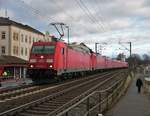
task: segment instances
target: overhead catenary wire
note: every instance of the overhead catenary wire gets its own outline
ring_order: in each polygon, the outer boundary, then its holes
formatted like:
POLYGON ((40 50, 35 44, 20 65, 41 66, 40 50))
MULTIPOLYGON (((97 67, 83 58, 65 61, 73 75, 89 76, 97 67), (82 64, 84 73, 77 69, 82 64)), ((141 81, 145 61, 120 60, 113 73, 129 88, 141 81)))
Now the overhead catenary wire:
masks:
POLYGON ((70 17, 70 19, 74 20, 74 17, 65 11, 65 9, 59 4, 57 4, 59 3, 54 0, 51 0, 51 2, 52 2, 58 7, 56 8, 60 8, 58 9, 66 15, 66 16, 70 17))
POLYGON ((92 14, 88 9, 81 1, 81 0, 80 1, 76 0, 75 0, 78 5, 81 9, 87 16, 91 21, 92 22, 95 24, 97 24, 97 31, 98 29, 98 31, 102 30, 104 32, 105 31, 103 27, 100 27, 102 26, 98 24, 97 23, 97 19, 96 21, 92 14))
MULTIPOLYGON (((45 15, 41 13, 39 9, 35 8, 34 8, 30 5, 26 3, 22 0, 17 0, 19 1, 29 8, 30 9, 31 9, 35 16, 36 15, 38 17, 42 18, 40 19, 45 19, 44 16, 45 15)), ((48 17, 48 20, 54 21, 54 17, 48 17)), ((25 6, 24 8, 26 8, 25 6)))
POLYGON ((93 15, 93 14, 90 10, 85 4, 82 0, 79 0, 80 2, 86 10, 88 13, 95 21, 98 25, 98 27, 99 25, 101 29, 102 27, 103 31, 106 31, 104 26, 101 22, 100 24, 101 21, 96 18, 97 17, 93 15))
MULTIPOLYGON (((56 20, 57 18, 60 19, 59 17, 54 17, 56 16, 51 17, 53 16, 45 18, 44 19, 44 14, 42 12, 41 13, 39 9, 35 8, 30 5, 26 3, 22 0, 19 0, 22 2, 25 6, 23 6, 25 9, 27 7, 25 7, 26 5, 28 8, 32 10, 33 13, 31 14, 35 13, 33 14, 37 17, 40 17, 40 19, 47 20, 48 20, 47 23, 48 21, 47 26, 51 26, 48 24, 51 22, 58 22, 56 20)), ((31 13, 31 12, 30 11, 30 13, 31 13)), ((61 26, 61 28, 62 28, 62 27, 61 26)))
MULTIPOLYGON (((56 9, 57 8, 62 12, 65 14, 67 15, 65 16, 67 16, 71 19, 73 19, 69 21, 71 22, 67 22, 67 25, 69 25, 69 28, 72 24, 72 21, 76 21, 76 20, 73 15, 68 12, 65 11, 64 7, 63 7, 54 0, 51 1, 56 5, 56 9)), ((86 28, 88 31, 89 28, 85 26, 83 27, 86 28)), ((74 3, 72 7, 75 7, 76 5, 74 3)), ((86 14, 84 12, 81 13, 86 14)), ((78 9, 77 6, 76 8, 78 9)), ((74 28, 73 26, 72 28, 74 28)), ((80 7, 79 6, 79 8, 80 8, 80 7)), ((82 10, 81 9, 81 11, 82 11, 82 10)))
POLYGON ((102 15, 101 11, 102 13, 101 5, 98 1, 100 0, 96 1, 98 0, 94 0, 95 4, 95 7, 91 7, 95 10, 96 13, 98 9, 99 12, 97 13, 97 17, 100 19, 104 26, 106 26, 109 31, 111 31, 111 25, 109 21, 108 23, 108 21, 104 15, 102 15), (105 24, 104 22, 105 20, 105 24))
MULTIPOLYGON (((44 17, 44 14, 37 8, 35 8, 31 5, 27 3, 23 0, 18 0, 16 1, 20 1, 25 5, 21 5, 27 10, 30 9, 32 14, 33 15, 39 18, 40 19, 45 20, 49 20, 50 22, 54 21, 52 22, 56 22, 55 17, 56 19, 58 18, 54 16, 44 17)), ((79 1, 80 7, 81 5, 83 10, 84 9, 83 11, 89 18, 95 25, 96 23, 97 28, 96 26, 95 28, 100 31, 101 30, 105 31, 104 27, 103 27, 99 24, 98 24, 96 19, 91 12, 88 7, 87 7, 81 3, 82 0, 79 1), (86 9, 86 13, 84 12, 86 9)), ((69 16, 70 20, 71 19, 75 18, 68 13, 65 13, 65 15, 69 16)), ((62 6, 61 8, 61 4, 60 6, 59 4, 60 8, 64 9, 63 8, 62 6)), ((55 2, 57 1, 51 0, 55 2)), ((85 27, 87 28, 86 25, 85 27)))

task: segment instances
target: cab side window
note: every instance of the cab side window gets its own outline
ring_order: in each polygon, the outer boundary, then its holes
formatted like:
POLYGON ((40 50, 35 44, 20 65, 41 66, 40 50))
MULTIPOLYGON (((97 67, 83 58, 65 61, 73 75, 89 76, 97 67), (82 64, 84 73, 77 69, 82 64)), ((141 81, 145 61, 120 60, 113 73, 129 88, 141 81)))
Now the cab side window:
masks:
POLYGON ((65 55, 64 54, 64 48, 61 48, 61 54, 65 55))

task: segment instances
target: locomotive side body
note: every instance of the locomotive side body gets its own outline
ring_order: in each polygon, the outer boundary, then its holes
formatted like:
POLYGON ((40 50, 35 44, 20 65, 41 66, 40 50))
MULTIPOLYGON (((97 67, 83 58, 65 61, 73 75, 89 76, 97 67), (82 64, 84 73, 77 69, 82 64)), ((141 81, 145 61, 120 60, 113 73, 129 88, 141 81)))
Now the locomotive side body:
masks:
POLYGON ((96 56, 96 69, 99 69, 97 70, 101 69, 105 69, 106 67, 106 58, 98 54, 96 56))
POLYGON ((85 51, 80 51, 76 50, 73 48, 68 47, 67 62, 67 70, 68 74, 70 72, 74 72, 87 71, 91 70, 91 54, 89 53, 83 52, 85 51))

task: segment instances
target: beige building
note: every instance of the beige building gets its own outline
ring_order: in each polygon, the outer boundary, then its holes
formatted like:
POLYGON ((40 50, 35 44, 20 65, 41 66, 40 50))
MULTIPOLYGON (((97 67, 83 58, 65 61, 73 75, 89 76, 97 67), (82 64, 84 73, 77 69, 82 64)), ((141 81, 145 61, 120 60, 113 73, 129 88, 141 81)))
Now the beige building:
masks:
POLYGON ((50 41, 50 38, 45 37, 45 35, 39 31, 27 25, 24 25, 20 23, 13 21, 8 18, 0 17, 0 55, 16 56, 17 57, 24 59, 24 60, 28 60, 29 58, 30 50, 33 42, 41 40, 46 41, 50 41))

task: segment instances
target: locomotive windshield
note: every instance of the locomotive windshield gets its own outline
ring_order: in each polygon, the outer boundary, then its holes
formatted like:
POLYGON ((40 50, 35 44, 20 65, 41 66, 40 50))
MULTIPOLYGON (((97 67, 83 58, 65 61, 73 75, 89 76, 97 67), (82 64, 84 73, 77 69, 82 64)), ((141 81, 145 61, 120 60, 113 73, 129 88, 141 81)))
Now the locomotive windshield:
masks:
POLYGON ((32 53, 37 54, 53 54, 54 52, 55 46, 47 46, 49 45, 45 46, 46 45, 42 46, 33 46, 32 51, 32 53))

